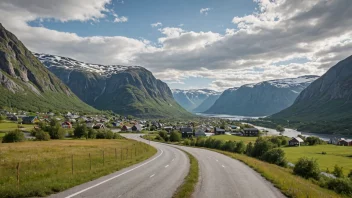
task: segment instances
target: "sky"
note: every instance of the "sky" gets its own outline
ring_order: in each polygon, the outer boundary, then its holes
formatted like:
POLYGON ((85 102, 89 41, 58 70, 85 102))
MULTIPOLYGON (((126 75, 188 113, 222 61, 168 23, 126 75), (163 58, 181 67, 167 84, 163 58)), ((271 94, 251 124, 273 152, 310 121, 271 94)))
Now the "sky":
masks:
POLYGON ((275 79, 294 77, 305 75, 322 75, 332 66, 352 54, 352 0, 316 0, 302 1, 278 0, 137 0, 0 0, 0 21, 6 29, 12 32, 32 51, 70 57, 80 61, 103 64, 138 65, 147 68, 158 78, 166 82, 171 88, 188 89, 207 88, 220 91, 241 85, 275 79))

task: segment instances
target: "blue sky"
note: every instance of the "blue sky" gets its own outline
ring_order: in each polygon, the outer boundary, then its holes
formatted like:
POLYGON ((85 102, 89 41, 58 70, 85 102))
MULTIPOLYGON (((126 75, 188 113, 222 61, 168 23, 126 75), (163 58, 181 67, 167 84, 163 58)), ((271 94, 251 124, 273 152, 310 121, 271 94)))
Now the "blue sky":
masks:
POLYGON ((155 28, 151 27, 151 23, 161 22, 164 27, 179 27, 180 24, 183 24, 182 28, 188 30, 197 32, 201 31, 205 32, 209 31, 221 33, 224 33, 226 28, 234 28, 237 26, 230 22, 234 16, 244 16, 252 13, 257 5, 252 0, 219 0, 221 1, 208 0, 124 0, 122 4, 120 0, 114 0, 106 7, 113 10, 119 17, 124 16, 128 17, 128 21, 124 23, 113 23, 115 17, 111 15, 97 22, 89 21, 85 22, 77 21, 71 21, 63 23, 59 21, 52 20, 41 22, 38 20, 30 22, 31 26, 38 26, 42 25, 50 29, 57 30, 63 32, 71 32, 83 37, 90 36, 124 36, 137 39, 142 38, 155 42, 162 34, 155 28), (199 13, 201 8, 211 8, 207 15, 199 13))
POLYGON ((220 91, 245 84, 283 78, 290 78, 306 75, 321 75, 339 61, 351 55, 352 43, 352 0, 329 1, 313 0, 306 1, 272 0, 125 0, 50 0, 15 1, 10 0, 0 0, 1 23, 12 32, 32 51, 70 57, 80 61, 101 64, 140 65, 150 70, 158 78, 168 83, 171 88, 189 89, 194 88, 208 88, 220 91), (156 27, 150 25, 158 22, 163 24, 156 27), (200 13, 202 9, 207 11, 200 13))

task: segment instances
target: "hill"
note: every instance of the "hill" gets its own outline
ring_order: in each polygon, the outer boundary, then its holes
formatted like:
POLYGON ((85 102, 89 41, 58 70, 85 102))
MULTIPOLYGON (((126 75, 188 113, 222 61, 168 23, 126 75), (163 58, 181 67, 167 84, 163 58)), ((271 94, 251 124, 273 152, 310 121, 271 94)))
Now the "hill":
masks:
POLYGON ((98 111, 80 100, 64 83, 44 67, 42 63, 19 41, 15 35, 8 31, 0 24, 0 90, 1 94, 0 101, 0 105, 34 112, 38 111, 42 112, 51 110, 54 111, 73 111, 98 112, 98 111))

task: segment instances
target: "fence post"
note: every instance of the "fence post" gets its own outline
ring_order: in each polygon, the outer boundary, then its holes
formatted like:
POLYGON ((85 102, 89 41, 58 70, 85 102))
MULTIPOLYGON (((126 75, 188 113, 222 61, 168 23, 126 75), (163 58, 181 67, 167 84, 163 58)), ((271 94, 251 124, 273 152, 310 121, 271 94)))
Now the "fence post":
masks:
POLYGON ((133 154, 133 146, 131 149, 131 159, 134 157, 132 156, 133 154))
POLYGON ((105 153, 103 149, 103 166, 105 166, 105 153))
POLYGON ((71 164, 72 174, 72 176, 74 172, 74 168, 73 157, 73 153, 71 156, 71 164))
POLYGON ((137 147, 135 147, 135 157, 137 154, 137 147))
POLYGON ((117 149, 115 147, 115 159, 117 159, 117 149))
POLYGON ((121 154, 120 153, 121 156, 121 162, 123 159, 123 152, 122 147, 120 152, 121 154))
POLYGON ((89 152, 89 156, 90 166, 90 172, 92 168, 91 158, 91 154, 89 152))
POLYGON ((20 162, 18 162, 16 167, 17 173, 17 188, 19 188, 20 182, 20 162))
POLYGON ((128 148, 126 148, 126 159, 128 159, 128 148))

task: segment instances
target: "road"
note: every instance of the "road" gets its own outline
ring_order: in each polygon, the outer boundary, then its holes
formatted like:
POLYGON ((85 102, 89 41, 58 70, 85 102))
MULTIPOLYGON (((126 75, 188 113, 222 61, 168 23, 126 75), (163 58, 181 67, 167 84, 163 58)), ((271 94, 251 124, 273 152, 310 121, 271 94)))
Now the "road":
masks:
MULTIPOLYGON (((167 197, 171 197, 183 180, 187 173, 189 168, 189 160, 185 154, 176 148, 182 149, 192 154, 198 160, 200 171, 200 177, 193 196, 195 198, 231 198, 284 198, 285 196, 269 182, 253 170, 241 162, 218 153, 203 149, 163 144, 161 143, 151 142, 151 145, 158 149, 158 153, 149 160, 107 176, 78 186, 58 194, 51 197, 114 197, 118 198, 129 197, 140 197, 147 198, 156 197, 160 198, 167 197)), ((140 138, 138 134, 123 134, 123 136, 140 141, 149 143, 150 142, 140 138)))
MULTIPOLYGON (((145 161, 130 167, 126 168, 114 173, 95 180, 72 188, 57 194, 53 195, 49 197, 64 197, 68 198, 73 197, 90 197, 95 198, 99 197, 104 198, 112 197, 119 198, 129 197, 148 198, 170 198, 177 189, 182 183, 189 170, 189 160, 185 153, 175 148, 165 145, 153 142, 151 142, 151 145, 158 149, 157 154, 145 161)), ((130 138, 139 139, 137 135, 129 135, 130 138)), ((142 141, 147 142, 146 140, 140 139, 142 141)))

